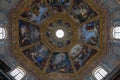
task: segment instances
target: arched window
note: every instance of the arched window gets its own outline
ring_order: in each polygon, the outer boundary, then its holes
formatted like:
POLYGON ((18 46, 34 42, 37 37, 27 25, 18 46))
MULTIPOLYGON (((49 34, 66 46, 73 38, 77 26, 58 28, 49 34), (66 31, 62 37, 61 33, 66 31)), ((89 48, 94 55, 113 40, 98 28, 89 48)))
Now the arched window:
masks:
POLYGON ((97 80, 103 80, 104 76, 105 78, 108 73, 108 72, 103 69, 104 68, 99 67, 97 68, 93 71, 93 74, 97 80))
POLYGON ((25 70, 20 67, 18 67, 16 68, 12 71, 11 70, 10 75, 16 80, 21 80, 26 74, 26 72, 24 71, 25 70))
POLYGON ((113 28, 112 34, 113 32, 113 38, 118 39, 120 39, 120 26, 113 28))
POLYGON ((6 29, 2 27, 0 27, 0 40, 7 38, 6 37, 6 29))

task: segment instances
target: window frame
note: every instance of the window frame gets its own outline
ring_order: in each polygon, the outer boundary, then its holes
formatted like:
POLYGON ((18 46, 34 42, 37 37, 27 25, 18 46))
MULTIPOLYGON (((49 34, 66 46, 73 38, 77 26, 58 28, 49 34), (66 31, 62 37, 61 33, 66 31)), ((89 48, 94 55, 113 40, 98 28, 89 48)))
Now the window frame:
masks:
MULTIPOLYGON (((113 27, 111 31, 111 34, 113 35, 111 35, 113 39, 118 40, 120 40, 120 36, 119 38, 115 38, 114 35, 115 31, 114 33, 115 28, 120 28, 120 26, 115 26, 117 27, 113 27)), ((118 33, 120 34, 119 31, 118 33)))
POLYGON ((13 80, 21 80, 25 77, 26 73, 24 69, 23 68, 18 66, 18 67, 15 68, 11 71, 10 71, 9 75, 13 78, 15 79, 13 80))
POLYGON ((0 42, 1 40, 5 40, 7 37, 7 31, 6 27, 4 27, 0 25, 1 30, 4 30, 5 33, 0 32, 0 35, 5 35, 3 36, 5 37, 1 36, 2 38, 1 37, 0 42))
POLYGON ((95 79, 98 80, 102 80, 108 75, 108 71, 103 68, 101 66, 97 67, 96 69, 94 69, 92 73, 95 79), (104 74, 102 74, 103 72, 104 74), (104 72, 105 72, 106 73, 104 73, 104 72))

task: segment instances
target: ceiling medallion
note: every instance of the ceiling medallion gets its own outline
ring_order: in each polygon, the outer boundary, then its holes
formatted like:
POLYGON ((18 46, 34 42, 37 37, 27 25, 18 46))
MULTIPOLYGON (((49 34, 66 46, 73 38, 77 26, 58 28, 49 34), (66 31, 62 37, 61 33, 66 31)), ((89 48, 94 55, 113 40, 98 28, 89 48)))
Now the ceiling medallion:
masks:
POLYGON ((48 49, 54 50, 52 49, 57 49, 54 51, 60 52, 58 51, 62 52, 66 51, 72 47, 73 44, 74 46, 74 41, 78 39, 77 38, 76 36, 78 36, 76 32, 77 30, 76 25, 73 25, 71 21, 67 20, 66 15, 64 14, 59 14, 51 17, 47 20, 46 21, 43 25, 44 25, 44 28, 41 28, 41 34, 42 34, 44 35, 40 37, 43 37, 40 39, 45 40, 42 42, 50 48, 48 49), (46 43, 45 41, 46 39, 46 43))
POLYGON ((44 78, 46 80, 53 80, 58 78, 58 77, 62 80, 68 80, 79 79, 79 77, 77 76, 75 77, 76 74, 79 75, 82 74, 83 70, 86 70, 95 61, 93 60, 97 60, 105 48, 105 41, 104 37, 101 32, 105 27, 104 18, 102 14, 99 14, 99 11, 94 7, 94 3, 90 0, 90 2, 86 2, 86 0, 24 0, 19 3, 20 5, 13 11, 11 15, 12 35, 12 42, 13 48, 12 46, 13 53, 23 65, 24 66, 33 73, 40 79, 44 78))

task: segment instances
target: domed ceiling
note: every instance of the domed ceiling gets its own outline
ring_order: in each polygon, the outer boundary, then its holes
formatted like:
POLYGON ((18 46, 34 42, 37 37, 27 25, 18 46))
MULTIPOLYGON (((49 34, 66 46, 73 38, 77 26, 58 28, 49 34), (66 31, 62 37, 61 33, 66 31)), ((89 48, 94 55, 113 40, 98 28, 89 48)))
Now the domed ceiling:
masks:
POLYGON ((14 10, 11 12, 11 16, 12 36, 12 49, 13 53, 23 66, 25 68, 30 71, 40 79, 49 80, 55 80, 58 78, 61 80, 68 80, 79 79, 79 75, 83 72, 99 58, 104 52, 105 54, 106 39, 104 35, 105 28, 106 24, 104 14, 99 10, 101 10, 93 0, 41 0, 24 0, 20 1, 19 6, 15 6, 14 10))

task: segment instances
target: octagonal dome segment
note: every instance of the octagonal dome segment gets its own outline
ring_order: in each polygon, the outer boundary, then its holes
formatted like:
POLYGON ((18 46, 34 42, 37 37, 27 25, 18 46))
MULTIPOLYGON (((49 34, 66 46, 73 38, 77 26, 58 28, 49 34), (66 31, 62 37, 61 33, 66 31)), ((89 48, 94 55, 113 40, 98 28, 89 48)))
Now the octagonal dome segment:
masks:
POLYGON ((73 3, 71 10, 70 9, 70 14, 69 14, 72 19, 77 23, 75 24, 80 24, 88 20, 93 18, 93 17, 97 16, 97 13, 87 4, 85 0, 74 0, 73 3))
POLYGON ((21 47, 28 46, 26 45, 31 45, 32 43, 40 41, 40 28, 36 25, 29 23, 26 21, 20 20, 18 21, 19 27, 18 25, 19 33, 19 43, 21 47))
POLYGON ((86 45, 81 44, 77 44, 74 46, 73 47, 69 53, 70 56, 74 65, 76 70, 79 71, 86 63, 87 61, 88 63, 89 59, 93 57, 98 51, 97 50, 90 47, 86 45))
POLYGON ((53 53, 51 58, 47 69, 46 70, 47 73, 73 73, 73 69, 69 58, 68 53, 62 52, 55 52, 53 53))
POLYGON ((22 0, 20 6, 16 7, 12 14, 11 18, 12 32, 12 49, 13 53, 23 65, 24 66, 40 79, 51 80, 55 80, 59 77, 60 79, 73 80, 77 80, 84 70, 87 70, 92 63, 96 60, 100 58, 99 57, 103 55, 102 53, 104 53, 106 48, 106 38, 104 35, 106 27, 106 23, 104 14, 101 13, 101 10, 96 10, 99 9, 93 1, 94 0, 22 0), (64 31, 64 35, 60 36, 61 38, 56 37, 56 33, 59 29, 64 31), (59 1, 63 1, 64 2, 59 2, 59 1))
POLYGON ((45 0, 35 0, 30 4, 32 5, 27 5, 29 6, 25 8, 23 14, 22 12, 21 17, 24 21, 24 19, 34 22, 38 24, 40 24, 46 20, 49 16, 50 15, 48 6, 47 5, 45 0))
POLYGON ((72 5, 72 0, 47 0, 48 6, 49 4, 50 11, 52 14, 61 13, 68 13, 71 5, 72 5))
POLYGON ((36 46, 33 46, 23 50, 22 52, 33 64, 37 66, 40 70, 41 71, 44 69, 48 59, 51 53, 51 52, 44 44, 40 43, 36 46))
POLYGON ((96 20, 95 20, 88 23, 86 23, 79 27, 81 28, 79 29, 80 31, 78 32, 82 34, 80 34, 80 39, 81 41, 80 42, 91 45, 100 47, 100 41, 99 43, 100 35, 100 19, 96 20))

